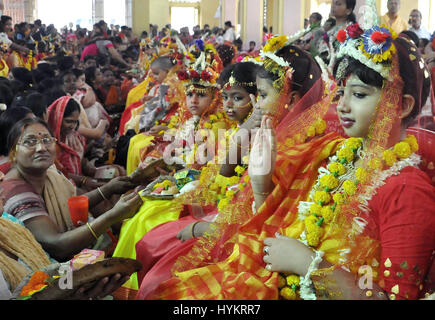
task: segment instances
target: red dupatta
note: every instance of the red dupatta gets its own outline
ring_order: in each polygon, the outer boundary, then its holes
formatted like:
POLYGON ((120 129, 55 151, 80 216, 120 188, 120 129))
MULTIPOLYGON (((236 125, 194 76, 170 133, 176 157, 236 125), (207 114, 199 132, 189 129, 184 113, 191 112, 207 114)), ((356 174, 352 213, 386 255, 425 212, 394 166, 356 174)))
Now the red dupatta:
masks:
POLYGON ((79 154, 83 152, 86 144, 84 139, 76 130, 64 140, 61 139, 61 129, 65 110, 68 103, 72 97, 68 96, 64 96, 55 101, 48 109, 48 124, 57 140, 57 152, 56 165, 59 170, 61 170, 68 178, 69 174, 82 175, 81 161, 83 157, 79 154))

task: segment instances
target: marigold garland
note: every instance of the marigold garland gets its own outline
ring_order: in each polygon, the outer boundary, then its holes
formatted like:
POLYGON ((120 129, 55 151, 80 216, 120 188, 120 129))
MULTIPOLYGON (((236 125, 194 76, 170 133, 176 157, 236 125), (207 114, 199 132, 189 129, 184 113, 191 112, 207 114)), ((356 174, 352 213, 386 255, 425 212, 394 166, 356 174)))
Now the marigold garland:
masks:
MULTIPOLYGON (((349 197, 354 195, 358 190, 359 184, 367 182, 370 173, 361 167, 354 169, 354 163, 359 156, 363 146, 363 140, 359 138, 348 138, 341 146, 336 155, 331 157, 326 172, 323 167, 315 185, 310 193, 310 202, 304 203, 310 206, 302 205, 299 206, 299 213, 303 220, 305 225, 305 230, 300 239, 309 246, 315 249, 319 246, 327 225, 334 221, 335 217, 340 214, 340 207, 349 197), (354 179, 350 180, 349 175, 350 170, 354 170, 354 179)), ((398 143, 392 148, 384 152, 382 158, 375 158, 370 161, 369 166, 370 170, 374 171, 393 166, 399 159, 404 159, 408 158, 419 149, 417 141, 414 135, 409 135, 403 141, 398 143)), ((280 275, 278 288, 281 297, 288 300, 294 300, 299 299, 298 292, 299 287, 295 285, 297 275, 286 275, 285 282, 293 284, 292 288, 288 286, 284 286, 280 275)))

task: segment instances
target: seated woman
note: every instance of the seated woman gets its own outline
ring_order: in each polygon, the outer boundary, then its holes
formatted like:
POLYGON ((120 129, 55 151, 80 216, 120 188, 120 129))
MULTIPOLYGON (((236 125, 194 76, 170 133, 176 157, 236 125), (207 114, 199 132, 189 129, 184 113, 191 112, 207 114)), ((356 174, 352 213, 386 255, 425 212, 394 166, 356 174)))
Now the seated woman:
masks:
MULTIPOLYGON (((219 221, 221 215, 228 215, 238 209, 237 203, 245 201, 253 196, 245 173, 248 162, 243 158, 239 167, 230 163, 231 153, 236 154, 239 161, 249 148, 250 134, 259 129, 263 114, 274 114, 278 124, 283 118, 292 119, 321 98, 323 86, 320 77, 321 72, 314 60, 305 52, 293 46, 285 46, 278 55, 286 62, 294 66, 294 74, 290 78, 286 68, 271 64, 273 60, 266 59, 264 67, 259 69, 255 77, 246 83, 256 80, 256 87, 258 91, 258 102, 251 96, 254 107, 252 115, 230 139, 229 154, 220 169, 221 175, 214 176, 204 182, 190 195, 186 198, 192 203, 208 204, 210 199, 216 199, 212 195, 214 189, 218 196, 218 202, 219 216, 214 210, 215 217, 210 216, 206 219, 181 218, 185 225, 179 225, 180 232, 176 237, 185 243, 176 243, 176 239, 168 239, 164 233, 169 231, 170 227, 168 223, 155 229, 136 244, 137 258, 144 262, 144 269, 139 273, 144 276, 137 299, 149 299, 159 283, 168 279, 172 274, 170 269, 178 267, 183 256, 190 252, 193 247, 199 248, 207 244, 205 240, 201 239, 188 240, 195 237, 208 236, 211 230, 210 226, 216 225, 211 221, 219 221), (157 235, 160 230, 161 243, 168 246, 171 251, 166 251, 154 238, 154 244, 150 241, 153 234, 157 235), (154 255, 161 259, 145 274, 150 261, 154 263, 154 255), (159 251, 163 251, 165 256, 158 256, 159 251), (249 142, 246 147, 240 148, 245 142, 249 142)), ((237 99, 240 89, 237 83, 245 82, 242 73, 242 69, 235 68, 233 72, 229 74, 223 72, 221 78, 223 88, 224 104, 228 110, 231 105, 230 98, 237 99), (238 69, 240 74, 236 73, 238 69)), ((252 212, 236 212, 233 220, 240 224, 252 216, 252 212)), ((188 266, 194 263, 183 259, 182 264, 188 266)), ((246 90, 244 101, 249 98, 249 94, 246 90)))
MULTIPOLYGON (((216 245, 225 245, 233 241, 231 256, 224 261, 179 273, 156 290, 154 297, 168 299, 279 299, 358 299, 417 299, 424 296, 428 270, 433 261, 435 216, 435 189, 427 175, 418 169, 420 158, 414 153, 419 149, 415 137, 406 135, 405 130, 424 103, 429 91, 430 82, 416 47, 404 38, 398 38, 388 29, 375 26, 350 36, 344 33, 333 72, 340 87, 338 113, 346 134, 352 138, 345 140, 332 133, 315 137, 322 131, 308 126, 327 112, 331 102, 317 104, 304 113, 282 132, 278 128, 276 136, 269 118, 264 119, 251 153, 249 171, 255 202, 253 206, 257 214, 238 229, 229 240, 216 245), (259 141, 262 135, 266 137, 268 155, 261 160, 269 160, 270 166, 262 171, 251 170, 262 168, 259 156, 259 141), (382 47, 382 52, 372 50, 371 44, 363 41, 376 31, 383 37, 373 47, 382 47), (367 286, 363 278, 358 278, 358 273, 373 277, 373 287, 367 286)), ((369 8, 365 24, 370 22, 369 17, 376 17, 376 8, 369 8)))
MULTIPOLYGON (((12 168, 7 174, 2 184, 6 201, 4 208, 6 212, 21 221, 32 232, 36 239, 50 256, 59 261, 66 261, 83 249, 93 244, 109 227, 130 217, 135 214, 142 203, 140 197, 135 193, 122 196, 118 203, 110 210, 98 216, 94 220, 83 226, 75 227, 71 219, 66 200, 76 195, 74 185, 53 167, 56 155, 56 140, 52 135, 46 123, 39 119, 23 119, 13 127, 8 137, 8 147, 13 164, 12 168)), ((137 186, 128 178, 117 178, 100 188, 85 195, 89 198, 89 207, 91 211, 95 205, 114 194, 121 194, 137 186)))
POLYGON ((115 75, 113 70, 109 68, 105 68, 101 70, 103 77, 100 87, 100 91, 102 92, 105 99, 103 102, 105 107, 111 114, 114 113, 122 112, 125 106, 122 102, 121 90, 119 80, 115 75))
POLYGON ((100 86, 103 80, 103 76, 99 68, 97 67, 91 66, 93 67, 89 67, 84 70, 85 78, 85 82, 91 87, 94 92, 96 96, 96 98, 99 103, 103 104, 105 100, 105 96, 104 95, 100 89, 100 86))
MULTIPOLYGON (((54 264, 30 231, 21 224, 18 220, 7 214, 3 214, 0 219, 0 300, 4 300, 17 299, 20 295, 23 286, 27 283, 26 279, 33 273, 37 271, 42 271, 48 274, 51 269, 59 270, 59 264, 54 264)), ((105 277, 101 279, 90 288, 84 286, 78 289, 71 298, 75 300, 83 300, 94 299, 107 296, 120 287, 130 277, 119 274, 115 274, 109 277, 105 277)), ((0 198, 0 212, 3 212, 3 195, 0 198)))
POLYGON ((88 190, 92 190, 100 186, 96 181, 87 177, 94 177, 98 169, 93 165, 84 157, 86 150, 86 142, 84 138, 78 131, 80 114, 81 112, 80 107, 77 101, 71 97, 65 96, 55 101, 48 109, 48 123, 57 140, 56 142, 57 150, 56 166, 65 176, 73 181, 79 187, 88 190))
MULTIPOLYGON (((184 151, 178 156, 185 157, 186 161, 178 159, 186 163, 186 169, 199 169, 212 158, 200 164, 197 160, 199 156, 198 149, 202 148, 199 142, 194 140, 195 135, 208 127, 213 133, 218 138, 218 130, 226 130, 230 128, 230 121, 224 118, 220 112, 221 108, 221 99, 216 81, 218 76, 209 65, 205 70, 201 70, 198 65, 196 70, 190 69, 190 74, 200 75, 203 71, 209 75, 205 81, 198 77, 182 77, 186 90, 186 107, 182 106, 180 111, 181 117, 180 126, 178 130, 174 128, 169 130, 166 134, 173 134, 174 138, 172 144, 164 143, 167 148, 155 146, 152 153, 145 156, 144 163, 148 163, 148 159, 165 158, 164 154, 168 151, 168 157, 173 157, 170 151, 180 147, 184 151)), ((182 212, 184 206, 176 200, 149 200, 144 197, 145 202, 137 214, 135 219, 130 219, 123 224, 119 241, 114 253, 114 257, 136 257, 135 245, 146 233, 157 226, 167 222, 177 220, 182 212)), ((125 284, 116 297, 126 299, 134 299, 138 288, 137 276, 135 273, 129 282, 125 284)), ((214 151, 218 141, 200 141, 214 145, 209 147, 214 151)))

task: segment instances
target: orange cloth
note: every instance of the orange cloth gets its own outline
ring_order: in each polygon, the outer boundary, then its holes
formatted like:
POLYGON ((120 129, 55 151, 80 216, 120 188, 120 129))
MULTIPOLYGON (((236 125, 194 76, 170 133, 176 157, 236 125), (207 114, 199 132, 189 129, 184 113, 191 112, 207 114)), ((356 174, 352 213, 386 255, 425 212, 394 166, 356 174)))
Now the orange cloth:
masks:
MULTIPOLYGON (((202 267, 178 273, 176 277, 162 283, 155 292, 153 298, 162 299, 199 299, 208 300, 217 299, 240 300, 255 300, 278 299, 278 278, 277 273, 271 273, 265 269, 263 246, 264 238, 273 237, 276 233, 296 224, 295 232, 301 233, 303 229, 299 228, 298 211, 299 202, 307 200, 310 191, 318 176, 318 169, 337 149, 338 145, 342 140, 334 132, 304 144, 293 147, 282 145, 279 152, 275 174, 276 187, 257 214, 243 225, 220 248, 233 244, 231 255, 218 255, 214 249, 202 267)), ((221 238, 226 238, 225 233, 221 238)))
POLYGON ((115 85, 112 85, 108 91, 106 96, 105 105, 106 106, 116 105, 116 104, 120 103, 120 101, 118 91, 115 85))

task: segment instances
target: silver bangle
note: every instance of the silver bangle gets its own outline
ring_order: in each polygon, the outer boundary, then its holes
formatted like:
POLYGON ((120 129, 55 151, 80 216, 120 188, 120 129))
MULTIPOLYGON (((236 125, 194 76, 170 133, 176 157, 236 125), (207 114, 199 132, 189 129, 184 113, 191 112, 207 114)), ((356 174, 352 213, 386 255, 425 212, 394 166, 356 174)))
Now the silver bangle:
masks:
POLYGON ((103 199, 107 201, 108 200, 104 195, 99 186, 97 189, 102 197, 103 199))

